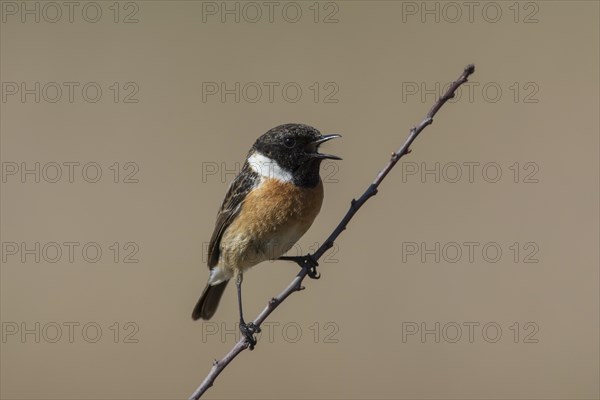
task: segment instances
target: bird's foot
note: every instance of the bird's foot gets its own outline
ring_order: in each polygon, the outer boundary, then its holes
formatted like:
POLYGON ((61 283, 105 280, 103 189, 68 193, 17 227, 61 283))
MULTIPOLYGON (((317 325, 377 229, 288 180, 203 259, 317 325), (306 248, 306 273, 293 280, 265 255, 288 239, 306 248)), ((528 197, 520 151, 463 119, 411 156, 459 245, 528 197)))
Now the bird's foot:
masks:
POLYGON ((257 342, 256 338, 254 336, 255 333, 260 333, 261 331, 260 327, 251 322, 247 324, 242 319, 240 322, 240 331, 246 340, 249 350, 253 350, 257 342))
POLYGON ((303 256, 283 256, 278 258, 281 260, 292 261, 297 263, 300 267, 306 270, 309 277, 313 279, 318 279, 322 276, 319 273, 316 268, 319 264, 312 254, 308 254, 303 256))

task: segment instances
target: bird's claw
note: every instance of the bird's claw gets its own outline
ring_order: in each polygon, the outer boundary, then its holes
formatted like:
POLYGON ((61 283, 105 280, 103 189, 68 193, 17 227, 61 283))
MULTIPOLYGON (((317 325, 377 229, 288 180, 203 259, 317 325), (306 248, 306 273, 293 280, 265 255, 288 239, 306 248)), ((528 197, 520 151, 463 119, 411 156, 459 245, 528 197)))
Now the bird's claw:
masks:
POLYGON ((261 331, 260 327, 251 322, 247 324, 242 320, 240 323, 240 331, 246 340, 249 350, 253 350, 257 342, 256 338, 254 336, 255 333, 260 333, 261 331))
POLYGON ((305 255, 303 262, 303 266, 307 271, 308 276, 312 279, 319 279, 322 275, 317 271, 316 267, 319 265, 316 259, 310 254, 306 256, 305 255))
POLYGON ((313 279, 318 279, 322 276, 319 273, 316 268, 319 264, 312 254, 309 254, 304 256, 283 256, 278 258, 281 260, 290 261, 294 261, 302 268, 307 271, 308 276, 313 279))

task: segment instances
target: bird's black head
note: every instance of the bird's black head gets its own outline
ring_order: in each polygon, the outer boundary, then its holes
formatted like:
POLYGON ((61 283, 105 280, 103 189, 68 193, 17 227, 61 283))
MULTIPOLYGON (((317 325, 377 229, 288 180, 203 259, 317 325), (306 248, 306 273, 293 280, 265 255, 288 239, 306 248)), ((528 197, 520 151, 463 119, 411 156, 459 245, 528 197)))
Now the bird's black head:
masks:
MULTIPOLYGON (((324 159, 332 159, 341 160, 341 158, 333 155, 318 152, 319 146, 326 141, 341 136, 337 134, 323 135, 316 129, 307 125, 290 123, 273 128, 258 138, 251 149, 249 161, 253 159, 255 163, 262 163, 272 170, 280 169, 279 175, 292 181, 296 184, 302 186, 315 186, 319 181, 319 170, 320 162, 324 159)), ((261 168, 263 175, 265 167, 261 168)), ((271 174, 277 171, 270 171, 271 174)))

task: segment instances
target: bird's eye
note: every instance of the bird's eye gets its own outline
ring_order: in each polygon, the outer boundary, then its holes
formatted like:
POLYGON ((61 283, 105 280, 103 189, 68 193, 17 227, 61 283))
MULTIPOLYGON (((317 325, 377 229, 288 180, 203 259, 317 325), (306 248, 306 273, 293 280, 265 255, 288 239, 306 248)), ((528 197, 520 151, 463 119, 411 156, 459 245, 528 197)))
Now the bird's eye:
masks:
POLYGON ((295 146, 296 142, 294 138, 290 137, 286 137, 284 140, 284 142, 285 146, 289 148, 293 148, 295 146))

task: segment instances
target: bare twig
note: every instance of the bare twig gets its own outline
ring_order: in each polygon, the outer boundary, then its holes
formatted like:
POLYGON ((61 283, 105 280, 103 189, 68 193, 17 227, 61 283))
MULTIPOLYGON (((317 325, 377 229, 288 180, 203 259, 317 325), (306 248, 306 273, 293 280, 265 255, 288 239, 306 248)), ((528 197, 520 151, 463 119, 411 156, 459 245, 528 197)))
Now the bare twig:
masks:
MULTIPOLYGON (((435 115, 447 101, 455 96, 455 91, 468 80, 469 76, 475 72, 475 65, 471 64, 466 66, 461 75, 436 102, 422 121, 416 126, 411 129, 408 137, 402 146, 392 154, 388 163, 378 174, 375 179, 361 196, 357 199, 353 199, 349 209, 344 217, 323 244, 313 253, 294 260, 303 268, 294 279, 277 297, 271 299, 267 305, 253 322, 258 328, 272 312, 292 293, 303 289, 301 283, 307 275, 311 277, 318 278, 316 271, 317 262, 322 255, 333 246, 336 239, 346 229, 347 225, 356 213, 368 199, 377 194, 377 188, 390 171, 402 157, 410 152, 410 146, 424 128, 431 124, 435 115)), ((248 347, 246 340, 243 336, 226 355, 223 359, 214 362, 212 369, 201 384, 191 396, 189 400, 197 400, 213 385, 216 378, 236 356, 248 347)))

